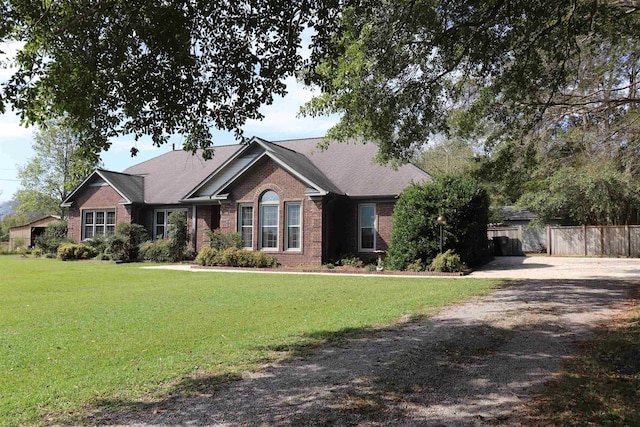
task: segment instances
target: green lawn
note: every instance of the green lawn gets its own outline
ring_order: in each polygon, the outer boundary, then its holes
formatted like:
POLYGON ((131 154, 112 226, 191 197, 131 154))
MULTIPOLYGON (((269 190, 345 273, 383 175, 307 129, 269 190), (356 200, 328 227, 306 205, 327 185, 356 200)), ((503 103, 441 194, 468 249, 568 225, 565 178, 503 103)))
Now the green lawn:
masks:
POLYGON ((0 256, 0 425, 37 424, 63 420, 96 405, 174 391, 194 376, 214 378, 233 375, 297 347, 346 331, 394 322, 404 314, 425 314, 437 307, 490 291, 496 281, 454 279, 355 277, 311 275, 287 275, 228 273, 202 273, 141 269, 141 264, 120 265, 97 262, 66 262, 0 256))

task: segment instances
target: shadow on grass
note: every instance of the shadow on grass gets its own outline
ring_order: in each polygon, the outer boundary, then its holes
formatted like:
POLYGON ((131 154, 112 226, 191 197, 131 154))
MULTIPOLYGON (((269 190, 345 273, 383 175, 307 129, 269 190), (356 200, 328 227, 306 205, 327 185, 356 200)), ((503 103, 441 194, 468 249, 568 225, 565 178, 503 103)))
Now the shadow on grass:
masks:
POLYGON ((606 317, 611 309, 627 301, 630 283, 594 281, 524 281, 498 291, 490 297, 491 303, 472 302, 430 318, 417 318, 405 323, 384 328, 353 328, 309 334, 307 344, 256 349, 291 355, 291 360, 270 366, 239 381, 240 375, 215 376, 181 380, 165 396, 144 402, 113 399, 97 402, 92 412, 82 419, 72 420, 77 424, 226 425, 230 426, 255 425, 286 426, 311 425, 434 425, 514 425, 514 412, 523 403, 522 397, 538 391, 560 369, 560 365, 574 350, 574 345, 588 333, 593 322, 606 317), (590 321, 585 320, 586 316, 596 316, 590 321))
POLYGON ((534 425, 614 425, 635 426, 640 425, 640 409, 638 405, 640 398, 640 313, 637 306, 625 316, 598 329, 595 337, 581 344, 578 354, 565 364, 561 373, 547 384, 545 389, 526 409, 526 423, 534 425))

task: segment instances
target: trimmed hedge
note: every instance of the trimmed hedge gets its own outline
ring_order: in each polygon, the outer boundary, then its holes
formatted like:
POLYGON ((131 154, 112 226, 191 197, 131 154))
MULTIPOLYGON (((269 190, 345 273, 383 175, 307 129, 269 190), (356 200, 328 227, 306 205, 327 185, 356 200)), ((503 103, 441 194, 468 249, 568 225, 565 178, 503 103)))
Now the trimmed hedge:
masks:
POLYGON ((273 267, 277 266, 277 260, 272 256, 268 255, 261 251, 249 251, 232 247, 220 250, 209 247, 204 247, 198 254, 195 259, 195 263, 204 266, 219 266, 242 267, 249 267, 258 268, 273 267))
POLYGON ((63 261, 72 260, 84 260, 93 258, 97 254, 93 248, 87 245, 83 244, 77 244, 69 243, 58 246, 57 254, 58 258, 63 261))
POLYGON ((159 240, 154 242, 147 242, 143 244, 140 248, 140 256, 145 260, 162 263, 169 262, 173 261, 171 248, 168 240, 159 240))
POLYGON ((417 260, 421 260, 423 265, 430 265, 439 252, 440 230, 437 220, 438 216, 444 215, 447 223, 443 228, 444 250, 452 248, 466 265, 473 266, 481 265, 490 258, 487 235, 487 228, 489 212, 489 198, 487 192, 477 184, 477 180, 465 175, 444 176, 424 185, 413 184, 404 191, 395 205, 392 236, 385 265, 392 269, 403 270, 417 260))

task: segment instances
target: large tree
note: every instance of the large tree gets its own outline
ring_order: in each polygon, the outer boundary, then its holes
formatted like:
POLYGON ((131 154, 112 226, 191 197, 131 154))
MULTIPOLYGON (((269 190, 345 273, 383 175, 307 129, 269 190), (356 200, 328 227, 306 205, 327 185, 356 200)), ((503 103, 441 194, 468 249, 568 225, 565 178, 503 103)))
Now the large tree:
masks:
POLYGON ((329 135, 342 139, 359 136, 382 141, 380 153, 383 160, 394 158, 409 159, 414 151, 435 134, 457 132, 465 136, 488 127, 493 131, 484 138, 489 142, 519 139, 541 124, 549 128, 560 126, 576 114, 614 114, 637 104, 635 72, 628 75, 629 64, 638 64, 638 41, 640 37, 640 5, 636 1, 613 0, 480 0, 422 1, 404 0, 362 1, 346 2, 341 19, 318 30, 316 42, 321 48, 314 51, 314 61, 305 78, 321 86, 323 93, 307 107, 308 114, 343 113, 340 123, 329 135), (597 52, 609 53, 607 63, 592 69, 584 59, 597 52), (594 87, 594 81, 603 81, 600 87, 594 87), (458 117, 451 121, 452 111, 458 117))
POLYGON ((621 114, 637 102, 635 72, 623 79, 620 71, 638 62, 637 40, 640 36, 639 3, 633 0, 244 0, 229 2, 178 0, 158 3, 148 0, 83 0, 67 1, 1 0, 0 40, 23 40, 16 59, 19 70, 0 89, 0 96, 31 121, 38 121, 48 114, 68 114, 74 126, 89 136, 83 145, 89 155, 109 146, 109 137, 129 133, 151 135, 155 144, 165 143, 168 134, 181 133, 187 136, 185 147, 193 149, 211 144, 211 127, 233 130, 240 136, 246 119, 261 118, 259 107, 285 91, 284 78, 299 72, 307 83, 318 85, 324 93, 306 108, 307 114, 342 113, 342 120, 329 134, 338 139, 361 137, 379 142, 381 160, 409 160, 431 136, 456 131, 468 136, 487 124, 492 130, 486 142, 517 140, 542 123, 547 127, 560 126, 576 114, 621 114), (300 53, 301 34, 307 26, 314 31, 309 62, 300 53), (610 53, 607 67, 588 68, 584 58, 597 52, 610 53), (599 90, 587 91, 597 81, 607 82, 599 90), (456 121, 448 117, 451 110, 462 112, 456 121))
POLYGON ((29 217, 29 221, 48 214, 58 214, 64 218, 64 209, 60 207, 61 202, 66 198, 99 163, 93 158, 81 156, 79 151, 83 140, 82 136, 67 126, 64 119, 48 120, 45 126, 36 133, 33 145, 34 155, 25 165, 18 167, 18 175, 21 181, 20 186, 14 197, 19 203, 16 211, 29 217))
POLYGON ((65 1, 1 0, 0 40, 16 40, 26 43, 18 52, 14 63, 20 68, 0 89, 0 110, 4 98, 29 122, 38 122, 50 114, 66 114, 75 128, 81 130, 87 137, 82 143, 86 155, 95 155, 110 145, 109 138, 123 134, 150 135, 156 145, 163 144, 171 134, 185 134, 185 148, 193 150, 210 146, 212 127, 233 131, 240 137, 245 120, 262 118, 259 108, 285 92, 284 80, 301 67, 302 59, 298 50, 302 33, 312 15, 307 0, 268 1, 242 0, 222 2, 194 0, 158 1, 146 0, 85 0, 65 1))

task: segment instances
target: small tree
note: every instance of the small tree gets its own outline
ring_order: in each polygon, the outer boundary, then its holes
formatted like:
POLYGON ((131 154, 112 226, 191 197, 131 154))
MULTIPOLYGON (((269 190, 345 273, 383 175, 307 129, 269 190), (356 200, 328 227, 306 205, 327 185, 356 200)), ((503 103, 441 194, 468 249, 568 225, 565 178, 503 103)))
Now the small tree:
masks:
POLYGON ((401 194, 394 211, 394 223, 391 242, 385 263, 392 269, 403 269, 420 258, 428 266, 439 252, 439 226, 436 221, 441 214, 447 219, 443 230, 444 248, 454 250, 467 265, 474 266, 483 263, 489 256, 487 233, 489 199, 487 193, 468 175, 442 176, 427 185, 412 185, 401 194))
POLYGON ((83 136, 72 129, 66 118, 57 118, 46 122, 35 135, 32 147, 35 154, 26 164, 18 168, 18 175, 20 179, 20 187, 14 196, 20 203, 16 209, 17 212, 27 215, 32 220, 49 214, 58 213, 64 220, 65 210, 59 205, 70 193, 96 167, 100 165, 99 158, 90 158, 83 156, 80 148, 84 140, 83 136))
POLYGON ((186 214, 181 211, 173 211, 168 218, 168 225, 167 236, 169 240, 169 245, 173 261, 176 262, 182 261, 184 257, 184 252, 187 246, 189 239, 186 214))
POLYGON ((107 246, 108 255, 113 259, 125 261, 132 261, 138 259, 140 250, 140 246, 147 238, 147 233, 144 227, 138 224, 122 223, 116 227, 116 234, 109 239, 107 246))
POLYGON ((35 246, 41 248, 46 254, 57 257, 58 247, 64 243, 71 243, 72 241, 67 234, 67 221, 57 221, 48 225, 43 233, 36 238, 35 242, 35 246))

